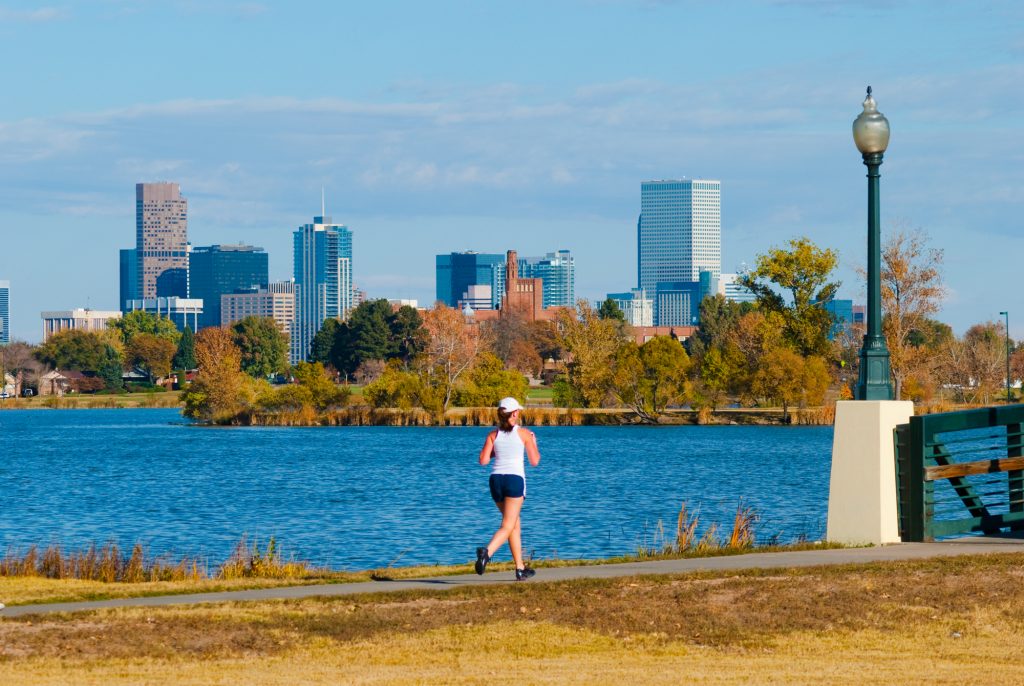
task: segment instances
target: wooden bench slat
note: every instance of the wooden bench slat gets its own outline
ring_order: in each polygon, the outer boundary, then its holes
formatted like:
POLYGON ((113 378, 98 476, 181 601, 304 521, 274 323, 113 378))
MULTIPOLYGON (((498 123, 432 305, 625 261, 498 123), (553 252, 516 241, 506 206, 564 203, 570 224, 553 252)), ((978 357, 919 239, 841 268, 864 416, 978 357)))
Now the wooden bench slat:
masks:
POLYGON ((932 481, 972 475, 1003 472, 1024 469, 1024 457, 1011 457, 934 466, 925 467, 925 481, 932 481))

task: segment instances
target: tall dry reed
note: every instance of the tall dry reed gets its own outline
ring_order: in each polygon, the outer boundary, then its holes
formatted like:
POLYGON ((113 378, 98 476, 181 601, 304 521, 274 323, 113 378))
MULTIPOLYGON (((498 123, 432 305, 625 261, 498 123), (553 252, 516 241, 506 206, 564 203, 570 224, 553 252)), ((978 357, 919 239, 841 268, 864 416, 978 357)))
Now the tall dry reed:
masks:
POLYGON ((257 542, 250 547, 244 536, 228 560, 212 574, 206 565, 195 558, 186 557, 176 561, 165 557, 148 558, 142 545, 136 543, 127 554, 113 542, 100 547, 92 545, 83 550, 70 552, 55 544, 41 550, 36 546, 31 546, 23 553, 10 549, 0 561, 0 576, 13 577, 39 577, 53 579, 74 579, 113 583, 137 583, 159 581, 197 581, 214 577, 225 578, 301 578, 315 575, 317 571, 305 562, 291 560, 283 561, 276 541, 271 538, 265 551, 260 551, 257 542))
POLYGON ((755 543, 755 526, 759 518, 752 507, 744 506, 741 499, 734 517, 732 531, 727 541, 721 540, 719 536, 719 524, 711 523, 698 538, 697 534, 701 521, 699 509, 691 515, 684 501, 681 505, 677 518, 674 540, 668 539, 663 523, 660 519, 653 528, 650 545, 645 542, 638 547, 638 557, 650 557, 691 553, 705 554, 725 548, 732 549, 744 549, 752 547, 755 543))

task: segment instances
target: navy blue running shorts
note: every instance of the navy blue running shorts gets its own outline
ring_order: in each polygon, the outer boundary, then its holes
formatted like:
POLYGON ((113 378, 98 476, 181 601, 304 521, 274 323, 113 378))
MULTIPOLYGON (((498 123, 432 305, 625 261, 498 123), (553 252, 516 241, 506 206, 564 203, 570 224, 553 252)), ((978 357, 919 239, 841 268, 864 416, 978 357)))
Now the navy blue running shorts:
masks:
POLYGON ((524 497, 525 493, 525 482, 522 476, 511 474, 492 474, 489 481, 489 485, 492 498, 496 503, 501 503, 507 497, 515 498, 524 497))

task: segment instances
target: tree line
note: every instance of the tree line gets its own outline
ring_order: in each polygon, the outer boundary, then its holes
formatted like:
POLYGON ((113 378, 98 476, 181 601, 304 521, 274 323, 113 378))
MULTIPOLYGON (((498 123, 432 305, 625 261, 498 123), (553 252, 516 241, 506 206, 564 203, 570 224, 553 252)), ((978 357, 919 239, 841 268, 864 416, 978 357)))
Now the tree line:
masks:
MULTIPOLYGON (((18 387, 35 388, 49 370, 71 371, 80 373, 71 382, 71 390, 83 393, 108 392, 117 393, 125 390, 125 372, 137 372, 145 378, 134 387, 148 388, 171 374, 172 370, 191 370, 196 368, 195 336, 189 327, 180 332, 171 320, 143 311, 134 311, 108 323, 108 328, 100 331, 66 330, 53 335, 36 347, 23 342, 13 342, 3 349, 2 364, 14 376, 18 387)), ((230 326, 231 334, 242 355, 243 369, 255 377, 288 372, 288 339, 270 318, 248 317, 230 326)))
MULTIPOLYGON (((581 408, 626 407, 642 421, 655 422, 673 405, 714 410, 724 405, 781 406, 787 418, 791 408, 821 405, 830 390, 835 398, 849 398, 856 379, 862 326, 838 327, 826 306, 841 286, 834 277, 838 256, 801 237, 759 256, 741 283, 756 295, 756 303, 735 303, 717 295, 700 302, 700 328, 685 342, 666 335, 638 343, 613 300, 594 308, 585 301, 559 311, 553 321, 527 321, 519 312, 503 310, 497 319, 476 323, 443 304, 423 313, 407 306, 394 308, 385 300, 364 301, 343 321, 328 318, 312 341, 310 364, 288 365, 288 339, 271 319, 248 317, 226 328, 180 333, 171 322, 141 311, 127 314, 102 332, 66 331, 37 347, 12 342, 0 362, 25 381, 49 367, 81 371, 77 391, 121 390, 123 370, 139 370, 152 383, 176 369, 199 369, 199 375, 185 399, 190 416, 222 419, 232 413, 309 407, 320 410, 348 402, 348 383, 360 384, 364 401, 376 407, 421 408, 440 414, 455 406, 490 406, 508 394, 524 400, 529 379, 550 385, 555 405, 581 408), (297 382, 277 389, 266 380, 276 377, 297 382)), ((946 292, 942 280, 943 252, 929 246, 925 233, 896 226, 882 252, 883 329, 888 342, 896 397, 922 402, 988 403, 1000 397, 1005 380, 1006 332, 1002 321, 977 323, 960 336, 935 318, 946 292)), ((1011 377, 1024 378, 1024 346, 1011 343, 1011 377)))

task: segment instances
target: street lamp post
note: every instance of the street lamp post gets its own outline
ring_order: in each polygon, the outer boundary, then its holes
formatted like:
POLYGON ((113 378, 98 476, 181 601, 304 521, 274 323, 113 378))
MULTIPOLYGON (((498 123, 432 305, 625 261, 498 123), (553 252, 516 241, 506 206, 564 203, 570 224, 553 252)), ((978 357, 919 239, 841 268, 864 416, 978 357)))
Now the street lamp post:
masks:
POLYGON ((1011 389, 1010 350, 1009 325, 1008 320, 1008 311, 1003 311, 998 314, 1005 316, 1006 356, 1006 402, 1011 403, 1011 389))
POLYGON ((890 375, 890 356, 882 329, 881 296, 881 248, 880 243, 879 168, 889 141, 890 131, 888 120, 878 110, 869 85, 863 105, 863 111, 853 123, 853 135, 855 143, 868 169, 868 248, 867 287, 868 303, 866 329, 860 354, 860 366, 855 395, 856 400, 893 400, 893 393, 890 375))

